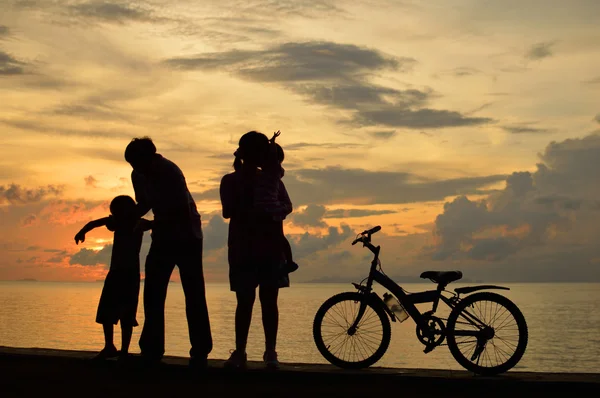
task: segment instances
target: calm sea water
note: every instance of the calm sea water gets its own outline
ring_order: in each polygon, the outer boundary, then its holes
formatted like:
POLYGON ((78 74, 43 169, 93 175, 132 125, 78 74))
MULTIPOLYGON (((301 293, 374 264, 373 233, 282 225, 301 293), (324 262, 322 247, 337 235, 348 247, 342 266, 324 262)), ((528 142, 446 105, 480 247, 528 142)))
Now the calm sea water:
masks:
MULTIPOLYGON (((524 313, 529 329, 529 344, 524 357, 515 370, 554 372, 600 372, 600 284, 506 284, 511 290, 501 292, 514 301, 524 313)), ((0 345, 18 347, 38 347, 83 350, 100 350, 104 344, 101 326, 95 323, 95 313, 102 286, 101 282, 91 283, 0 282, 0 345)), ((316 349, 312 336, 312 322, 317 309, 325 300, 336 293, 353 290, 350 284, 296 284, 288 289, 282 289, 280 296, 280 327, 278 350, 281 362, 327 363, 316 349)), ((392 342, 386 354, 375 366, 447 369, 461 369, 444 345, 428 354, 422 353, 423 347, 415 337, 415 323, 410 319, 402 323, 392 323, 392 342)), ((226 358, 234 345, 234 319, 235 297, 226 284, 208 284, 207 295, 214 341, 214 348, 210 358, 226 358)), ((180 284, 170 283, 166 307, 166 355, 187 356, 189 348, 183 291, 180 284)), ((260 360, 264 349, 264 340, 260 318, 260 307, 257 301, 250 335, 248 351, 249 359, 260 360)), ((412 292, 431 288, 433 284, 404 284, 405 289, 412 292)), ((137 343, 142 327, 137 327, 134 332, 131 352, 140 352, 137 343)), ((143 308, 140 300, 138 311, 138 321, 143 324, 143 308)), ((115 341, 120 342, 117 327, 115 341)), ((424 305, 419 307, 422 311, 426 309, 424 305)))

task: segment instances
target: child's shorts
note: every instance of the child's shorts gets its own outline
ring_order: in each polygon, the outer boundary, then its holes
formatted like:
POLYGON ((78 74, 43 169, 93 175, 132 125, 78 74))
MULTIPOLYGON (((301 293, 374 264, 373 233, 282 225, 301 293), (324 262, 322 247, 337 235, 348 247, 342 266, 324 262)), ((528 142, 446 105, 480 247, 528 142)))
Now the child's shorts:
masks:
POLYGON ((122 326, 139 326, 136 318, 140 286, 140 274, 135 272, 110 270, 107 275, 99 302, 96 318, 96 322, 100 324, 116 324, 120 321, 122 326))

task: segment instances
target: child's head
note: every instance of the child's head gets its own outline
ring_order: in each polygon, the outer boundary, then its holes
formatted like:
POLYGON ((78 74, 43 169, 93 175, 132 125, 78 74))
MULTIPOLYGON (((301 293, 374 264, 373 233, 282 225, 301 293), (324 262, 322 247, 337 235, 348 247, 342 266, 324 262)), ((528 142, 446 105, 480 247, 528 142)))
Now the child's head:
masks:
POLYGON ((283 163, 285 157, 283 148, 279 145, 280 144, 275 143, 277 150, 277 152, 278 160, 280 164, 283 163))
POLYGON ((121 219, 133 217, 131 216, 135 214, 136 203, 134 199, 129 196, 125 195, 121 195, 116 197, 111 201, 110 206, 110 211, 113 216, 121 219))

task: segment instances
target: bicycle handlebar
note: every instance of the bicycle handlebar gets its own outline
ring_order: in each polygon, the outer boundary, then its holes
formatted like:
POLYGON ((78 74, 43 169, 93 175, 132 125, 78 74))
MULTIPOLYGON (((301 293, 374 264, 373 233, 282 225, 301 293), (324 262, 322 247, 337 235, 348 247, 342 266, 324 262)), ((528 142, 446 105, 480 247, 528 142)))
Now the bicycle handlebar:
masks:
POLYGON ((370 235, 375 233, 381 230, 381 226, 376 226, 371 229, 363 231, 361 234, 362 235, 366 235, 366 234, 370 235))
POLYGON ((353 241, 351 245, 354 245, 359 242, 364 242, 365 234, 367 238, 368 236, 368 241, 370 241, 370 236, 375 233, 381 230, 381 226, 376 226, 368 230, 366 230, 359 234, 360 236, 353 241))

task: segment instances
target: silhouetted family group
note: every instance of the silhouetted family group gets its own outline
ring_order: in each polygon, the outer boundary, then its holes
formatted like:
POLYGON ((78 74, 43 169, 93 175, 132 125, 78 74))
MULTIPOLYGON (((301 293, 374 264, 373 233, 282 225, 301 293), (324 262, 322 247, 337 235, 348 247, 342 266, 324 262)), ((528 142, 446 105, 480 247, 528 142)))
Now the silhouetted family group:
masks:
MULTIPOLYGON (((139 343, 142 358, 150 363, 160 362, 165 351, 165 324, 164 310, 168 284, 174 267, 178 265, 185 298, 190 341, 190 366, 204 368, 212 348, 212 338, 205 292, 203 269, 203 236, 200 216, 183 174, 178 166, 158 153, 151 138, 134 138, 125 149, 125 159, 133 168, 131 177, 136 199, 123 195, 115 197, 110 204, 110 216, 89 222, 75 237, 76 243, 85 241, 85 234, 95 228, 103 226, 114 232, 110 269, 105 280, 97 311, 96 322, 104 326, 105 346, 95 359, 127 358, 133 329, 138 324, 136 318, 140 285, 140 252, 144 231, 152 230, 152 241, 145 263, 145 283, 143 297, 145 319, 139 343), (119 352, 113 343, 113 328, 119 321, 122 329, 122 346, 119 352), (151 209, 154 216, 152 221, 143 218, 151 209)), ((235 318, 235 349, 224 365, 233 368, 243 368, 247 364, 246 347, 257 286, 262 309, 262 318, 265 335, 265 350, 263 359, 267 367, 275 368, 279 366, 276 349, 278 322, 278 293, 280 288, 289 286, 289 273, 299 268, 293 259, 291 248, 283 232, 283 221, 292 211, 292 204, 282 181, 284 153, 280 145, 275 142, 279 131, 270 139, 262 133, 251 131, 241 136, 233 165, 235 170, 222 178, 220 188, 223 218, 229 219, 228 252, 230 289, 236 293, 237 303, 235 318)))

